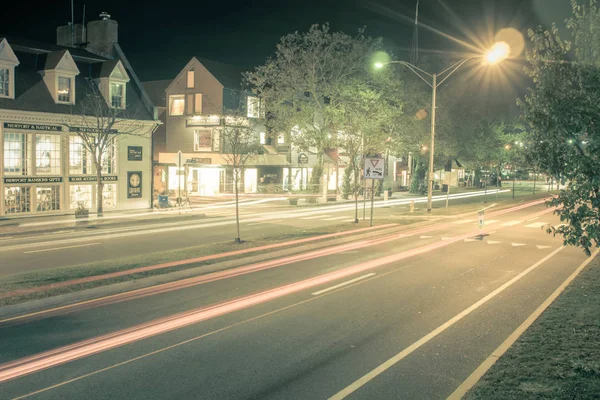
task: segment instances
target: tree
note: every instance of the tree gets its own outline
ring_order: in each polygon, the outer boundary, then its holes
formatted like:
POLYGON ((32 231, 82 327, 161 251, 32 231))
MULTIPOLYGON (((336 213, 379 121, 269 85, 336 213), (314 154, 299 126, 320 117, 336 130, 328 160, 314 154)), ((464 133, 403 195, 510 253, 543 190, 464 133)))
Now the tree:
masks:
MULTIPOLYGON (((80 112, 76 114, 71 113, 62 124, 68 127, 70 132, 75 132, 80 139, 82 146, 90 157, 96 174, 97 184, 97 217, 103 217, 103 195, 104 183, 102 177, 103 173, 115 173, 110 168, 115 156, 114 151, 119 139, 125 136, 139 136, 143 137, 151 134, 152 128, 146 123, 140 121, 141 110, 137 109, 111 107, 96 85, 92 80, 88 80, 88 92, 80 103, 80 112)), ((153 120, 152 125, 157 126, 153 120)))
POLYGON ((239 186, 243 184, 243 176, 246 166, 252 157, 258 153, 259 146, 257 138, 252 127, 252 122, 247 118, 241 116, 237 116, 232 123, 224 126, 222 135, 223 141, 223 152, 222 156, 227 163, 227 167, 232 174, 235 197, 236 223, 236 229, 237 235, 235 239, 235 243, 241 243, 239 216, 239 186))
POLYGON ((567 22, 569 41, 562 40, 555 25, 548 31, 539 27, 528 32, 531 46, 527 54, 527 66, 526 71, 534 82, 523 99, 519 101, 524 120, 529 127, 528 142, 531 156, 541 170, 567 184, 567 190, 563 190, 548 203, 559 208, 554 212, 569 224, 550 230, 563 236, 564 243, 579 246, 589 255, 592 247, 598 247, 600 240, 600 174, 600 94, 600 29, 600 12, 596 5, 596 1, 592 0, 586 7, 572 1, 573 16, 567 22))
POLYGON ((316 152, 319 161, 314 167, 311 181, 316 184, 320 183, 323 164, 323 152, 329 148, 336 147, 338 129, 336 125, 339 110, 337 106, 341 94, 349 79, 361 74, 370 67, 369 62, 371 54, 381 47, 381 39, 375 39, 364 36, 364 29, 360 29, 355 37, 339 32, 331 33, 328 24, 314 25, 305 33, 294 32, 283 37, 277 46, 275 55, 253 71, 246 74, 246 79, 261 97, 265 105, 267 129, 272 132, 290 134, 292 144, 302 150, 316 152))

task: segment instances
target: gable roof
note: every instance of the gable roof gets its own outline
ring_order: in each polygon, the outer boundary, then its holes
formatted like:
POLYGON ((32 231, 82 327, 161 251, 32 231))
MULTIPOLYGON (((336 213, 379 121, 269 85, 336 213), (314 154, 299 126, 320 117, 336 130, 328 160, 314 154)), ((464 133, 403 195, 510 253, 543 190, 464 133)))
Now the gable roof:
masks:
POLYGON ((243 74, 247 69, 236 66, 202 58, 194 57, 199 62, 227 89, 242 90, 243 74))
POLYGON ((0 62, 7 63, 15 66, 19 64, 19 60, 14 53, 10 45, 6 39, 0 37, 0 62))
POLYGON ((144 89, 155 106, 166 107, 166 90, 173 80, 158 80, 156 81, 143 82, 144 89))
POLYGON ((56 51, 50 53, 45 56, 46 60, 45 61, 44 70, 54 70, 56 69, 76 72, 78 75, 80 72, 72 57, 67 49, 56 51))

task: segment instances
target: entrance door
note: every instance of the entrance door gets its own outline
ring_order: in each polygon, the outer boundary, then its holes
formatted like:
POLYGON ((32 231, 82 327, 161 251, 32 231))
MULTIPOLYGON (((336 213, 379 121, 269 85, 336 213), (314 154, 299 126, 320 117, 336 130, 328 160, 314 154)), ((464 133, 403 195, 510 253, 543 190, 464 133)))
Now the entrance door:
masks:
POLYGON ((199 189, 199 170, 197 169, 192 169, 191 192, 194 193, 198 193, 199 189))

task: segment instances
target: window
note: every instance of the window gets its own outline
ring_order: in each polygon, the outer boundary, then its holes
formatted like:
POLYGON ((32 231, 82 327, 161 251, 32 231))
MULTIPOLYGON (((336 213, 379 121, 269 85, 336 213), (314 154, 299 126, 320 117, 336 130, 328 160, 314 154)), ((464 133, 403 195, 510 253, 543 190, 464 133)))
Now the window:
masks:
POLYGON ((36 175, 61 175, 61 135, 49 135, 37 134, 35 140, 36 144, 35 148, 36 170, 36 175))
POLYGON ((212 151, 212 129, 199 129, 194 131, 194 151, 212 151))
POLYGON ((116 174, 116 144, 113 139, 107 146, 102 157, 102 174, 110 175, 111 174, 116 174))
POLYGON ((253 96, 248 96, 247 99, 247 117, 250 118, 259 118, 260 116, 260 98, 253 96))
POLYGON ((92 185, 71 185, 70 188, 70 209, 77 209, 79 205, 80 205, 88 209, 92 208, 92 185))
POLYGON ((72 79, 67 77, 63 77, 59 76, 58 79, 58 91, 57 89, 58 97, 58 102, 71 103, 72 79))
POLYGON ((125 108, 125 99, 124 95, 125 91, 125 83, 120 82, 116 83, 110 83, 110 90, 111 106, 114 108, 125 108))
POLYGON ((185 96, 183 95, 172 95, 170 96, 169 97, 169 108, 170 112, 169 114, 173 116, 178 116, 183 115, 185 106, 185 96))
POLYGON ((22 176, 31 174, 31 141, 32 135, 20 133, 4 133, 4 172, 6 176, 13 175, 22 176))
POLYGON ((212 139, 212 150, 216 152, 218 152, 220 151, 220 147, 221 131, 217 129, 215 130, 214 130, 212 139))
POLYGON ((31 211, 30 187, 26 186, 10 186, 5 188, 5 214, 11 214, 26 213, 31 211))
POLYGON ((78 136, 71 136, 69 139, 69 175, 79 175, 92 174, 92 158, 83 144, 83 140, 78 136))
POLYGON ((51 211, 55 211, 60 210, 60 186, 56 185, 44 187, 36 187, 36 195, 37 211, 42 212, 51 211))
POLYGON ((193 68, 192 70, 187 71, 187 88, 194 88, 194 78, 195 76, 193 68))
POLYGON ((265 143, 266 145, 266 133, 264 132, 260 132, 259 134, 259 138, 260 144, 264 145, 265 143))
POLYGON ((116 201, 117 197, 116 195, 117 185, 115 184, 104 184, 103 189, 103 207, 106 208, 115 208, 116 206, 116 201))
POLYGON ((195 96, 194 108, 194 112, 197 114, 202 114, 203 106, 202 101, 203 103, 203 97, 202 93, 196 93, 195 96))
POLYGON ((279 134, 277 139, 277 143, 280 144, 285 144, 285 138, 283 134, 279 134))
POLYGON ((9 73, 9 69, 5 68, 0 68, 0 97, 8 97, 10 96, 9 89, 10 88, 9 81, 10 77, 9 73))
POLYGON ((192 94, 187 94, 186 97, 186 114, 190 115, 194 113, 194 105, 193 101, 194 99, 194 95, 192 94))

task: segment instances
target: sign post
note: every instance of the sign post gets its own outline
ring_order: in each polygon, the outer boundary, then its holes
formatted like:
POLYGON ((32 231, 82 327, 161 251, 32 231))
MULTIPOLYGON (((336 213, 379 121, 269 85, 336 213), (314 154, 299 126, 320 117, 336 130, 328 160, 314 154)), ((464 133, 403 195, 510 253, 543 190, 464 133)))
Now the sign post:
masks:
POLYGON ((178 195, 177 202, 179 205, 180 212, 181 210, 181 170, 183 163, 181 150, 179 150, 177 154, 177 173, 176 171, 178 182, 178 195))
POLYGON ((484 210, 480 210, 478 213, 479 219, 479 228, 481 229, 484 225, 484 210))
POLYGON ((373 226, 374 195, 375 179, 383 180, 384 176, 384 168, 385 164, 384 159, 380 158, 365 158, 364 171, 364 179, 371 179, 372 184, 371 187, 371 205, 370 226, 373 226))

